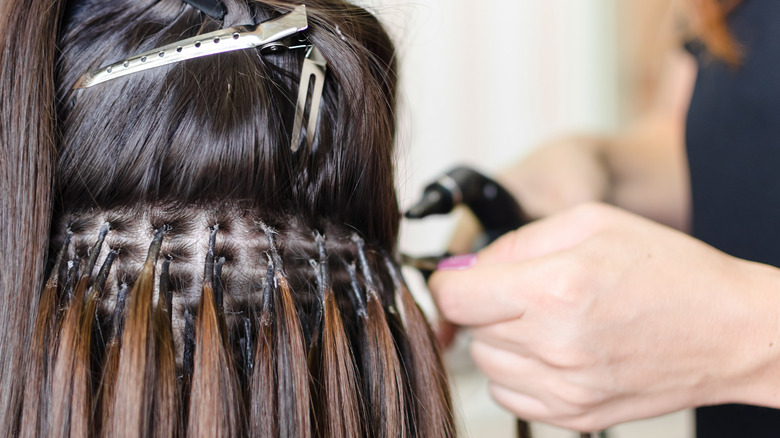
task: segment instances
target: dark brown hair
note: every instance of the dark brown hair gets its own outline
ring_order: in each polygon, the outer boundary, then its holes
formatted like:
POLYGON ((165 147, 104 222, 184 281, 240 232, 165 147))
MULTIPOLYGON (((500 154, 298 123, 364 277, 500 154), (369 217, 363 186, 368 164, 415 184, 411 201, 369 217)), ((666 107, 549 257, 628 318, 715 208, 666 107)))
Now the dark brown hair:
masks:
POLYGON ((393 258, 400 220, 393 181, 395 49, 374 15, 342 0, 307 0, 308 38, 329 62, 314 142, 292 152, 290 142, 303 51, 293 50, 269 54, 246 50, 193 60, 139 73, 84 90, 71 89, 83 73, 149 49, 221 28, 262 22, 290 11, 300 0, 225 0, 226 19, 216 21, 180 0, 6 0, 0 7, 0 29, 5 30, 0 53, 0 188, 3 192, 0 240, 8 260, 0 269, 0 330, 11 335, 0 340, 0 435, 143 436, 454 436, 454 427, 444 372, 427 324, 397 275, 393 258))

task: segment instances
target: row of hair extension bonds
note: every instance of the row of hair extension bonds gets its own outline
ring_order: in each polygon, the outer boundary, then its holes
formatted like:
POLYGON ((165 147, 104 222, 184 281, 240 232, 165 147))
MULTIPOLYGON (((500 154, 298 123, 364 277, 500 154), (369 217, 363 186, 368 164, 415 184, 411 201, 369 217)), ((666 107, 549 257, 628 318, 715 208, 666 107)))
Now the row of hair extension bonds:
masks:
POLYGON ((164 235, 170 230, 165 226, 156 230, 144 264, 130 294, 124 330, 115 336, 121 336, 121 347, 119 351, 118 365, 111 399, 105 402, 111 403, 110 416, 104 419, 102 434, 106 436, 116 436, 128 434, 140 436, 149 436, 152 431, 152 426, 159 418, 153 415, 153 396, 157 376, 155 338, 152 334, 152 308, 155 280, 155 267, 164 235))
POLYGON ((400 315, 408 341, 410 362, 407 368, 413 389, 416 415, 414 420, 418 436, 425 437, 431 436, 452 437, 456 436, 453 411, 447 379, 435 336, 422 311, 413 297, 401 273, 400 268, 390 256, 383 254, 386 269, 390 274, 395 292, 394 300, 399 308, 400 315))
POLYGON ((60 273, 64 258, 70 244, 72 233, 68 229, 40 297, 29 356, 26 362, 27 367, 20 436, 26 438, 41 436, 43 421, 48 415, 49 406, 48 397, 48 388, 51 383, 51 377, 48 371, 49 363, 53 361, 52 354, 55 337, 58 297, 62 277, 60 273))
POLYGON ((349 273, 346 290, 331 283, 327 237, 313 232, 316 254, 309 261, 311 275, 299 264, 295 269, 316 281, 316 298, 302 315, 296 307, 291 286, 284 265, 275 230, 259 221, 258 226, 268 241, 262 295, 233 318, 228 331, 224 300, 235 309, 235 302, 226 296, 221 274, 227 260, 214 252, 221 227, 211 226, 198 309, 182 306, 181 369, 177 369, 173 322, 173 289, 170 271, 175 256, 168 255, 157 265, 168 224, 156 229, 142 268, 135 281, 116 276, 116 301, 104 320, 97 315, 112 265, 119 252, 109 246, 99 271, 93 276, 109 226, 104 224, 94 245, 68 260, 71 235, 68 231, 41 296, 41 304, 34 339, 35 346, 30 376, 43 376, 34 382, 28 380, 25 403, 38 405, 22 418, 21 435, 106 436, 299 436, 336 437, 455 436, 451 406, 438 352, 429 326, 403 281, 397 264, 380 250, 368 255, 365 242, 355 234, 348 238, 354 258, 335 254, 349 273), (345 314, 339 298, 349 298, 352 303, 345 314), (392 286, 393 294, 381 292, 392 286), (47 413, 55 420, 40 418, 47 413), (45 429, 51 423, 57 430, 45 429))
POLYGON ((219 226, 215 224, 211 229, 204 271, 204 277, 195 326, 195 343, 187 428, 187 436, 229 437, 242 435, 245 431, 243 406, 239 383, 230 349, 228 349, 225 319, 222 307, 221 267, 225 259, 215 260, 214 249, 219 226))
POLYGON ((364 241, 354 233, 351 238, 357 248, 359 266, 365 283, 365 298, 357 280, 356 269, 350 267, 350 273, 357 305, 362 305, 358 312, 361 328, 362 373, 365 394, 368 401, 368 423, 376 426, 371 432, 379 438, 407 436, 410 431, 405 406, 405 377, 394 339, 389 326, 381 298, 377 290, 376 281, 368 263, 364 241))
POLYGON ((315 232, 315 240, 318 252, 318 260, 311 260, 317 282, 318 299, 321 316, 315 318, 317 323, 313 343, 319 347, 310 351, 310 355, 318 355, 310 359, 310 363, 317 364, 316 372, 312 369, 313 382, 317 383, 317 404, 322 407, 321 416, 318 420, 317 429, 319 436, 333 438, 337 437, 356 438, 364 436, 364 431, 369 428, 364 426, 365 414, 362 410, 360 386, 358 382, 355 361, 351 349, 349 336, 346 332, 337 300, 330 282, 328 271, 327 253, 324 236, 315 232))
MULTIPOLYGON (((255 357, 254 373, 261 372, 257 379, 253 378, 252 392, 252 433, 263 437, 261 430, 254 428, 260 423, 271 416, 275 418, 275 430, 270 431, 275 436, 283 436, 310 437, 312 430, 309 373, 306 352, 305 338, 276 243, 276 231, 264 223, 257 223, 267 238, 269 247, 269 266, 273 266, 273 277, 266 280, 270 285, 270 306, 264 303, 255 357), (263 388, 258 380, 269 378, 270 370, 259 370, 262 362, 270 359, 275 360, 274 380, 273 385, 263 388), (257 398, 269 396, 271 391, 276 391, 272 398, 276 403, 264 403, 257 398), (270 310, 272 318, 269 320, 266 310, 270 310), (275 408, 275 412, 268 411, 275 408)), ((265 295, 269 286, 264 287, 264 301, 267 301, 265 295)))

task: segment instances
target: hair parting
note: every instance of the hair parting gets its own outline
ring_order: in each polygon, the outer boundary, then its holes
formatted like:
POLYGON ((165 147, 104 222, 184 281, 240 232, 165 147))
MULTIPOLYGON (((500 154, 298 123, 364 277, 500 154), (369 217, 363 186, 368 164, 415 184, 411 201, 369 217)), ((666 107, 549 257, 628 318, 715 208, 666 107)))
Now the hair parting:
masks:
POLYGON ((156 367, 154 339, 152 332, 152 305, 155 280, 155 266, 164 235, 168 230, 167 226, 156 230, 145 262, 132 290, 124 329, 121 333, 122 340, 119 355, 116 382, 122 382, 113 393, 111 416, 105 419, 108 428, 105 432, 109 435, 118 436, 126 434, 149 436, 153 422, 152 413, 152 404, 156 375, 156 367))
MULTIPOLYGON (((366 287, 365 298, 366 313, 360 320, 363 325, 362 334, 363 380, 370 407, 369 420, 372 424, 379 425, 377 436, 385 438, 403 436, 408 434, 404 395, 405 391, 405 380, 403 374, 403 368, 398 356, 395 342, 391 333, 373 275, 370 269, 365 251, 365 242, 356 234, 352 234, 352 240, 357 247, 358 260, 366 287)), ((360 296, 359 284, 353 279, 354 296, 360 296)))
POLYGON ((224 314, 215 291, 215 284, 221 284, 221 268, 224 258, 219 259, 215 264, 214 249, 219 225, 213 225, 211 231, 206 259, 202 292, 198 307, 193 368, 187 430, 188 436, 228 437, 241 435, 244 431, 242 401, 233 359, 228 348, 224 314))

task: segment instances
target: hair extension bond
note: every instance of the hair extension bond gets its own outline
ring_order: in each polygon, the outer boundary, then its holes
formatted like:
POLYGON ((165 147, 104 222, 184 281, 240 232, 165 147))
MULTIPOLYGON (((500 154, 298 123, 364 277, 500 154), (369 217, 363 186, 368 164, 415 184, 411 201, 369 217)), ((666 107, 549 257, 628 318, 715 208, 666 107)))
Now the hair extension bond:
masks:
POLYGON ((394 257, 400 216, 393 181, 396 79, 394 46, 373 14, 342 0, 232 0, 185 2, 178 0, 5 0, 0 6, 0 148, 0 188, 3 192, 0 240, 8 259, 0 270, 0 347, 0 436, 141 436, 374 437, 452 437, 455 431, 446 377, 429 325, 405 285, 394 257), (230 28, 251 30, 291 13, 305 14, 306 25, 262 48, 236 50, 144 69, 83 89, 73 88, 86 73, 147 61, 134 55, 158 48, 162 58, 185 39, 187 54, 202 46, 198 36, 230 28))

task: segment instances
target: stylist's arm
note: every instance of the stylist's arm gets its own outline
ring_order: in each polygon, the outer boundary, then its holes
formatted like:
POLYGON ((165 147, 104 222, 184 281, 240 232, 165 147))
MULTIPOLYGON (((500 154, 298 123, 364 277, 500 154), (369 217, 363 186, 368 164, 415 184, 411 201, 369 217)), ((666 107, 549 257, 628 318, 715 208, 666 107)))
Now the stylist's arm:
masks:
POLYGON ((598 430, 625 421, 659 415, 688 407, 729 402, 739 402, 780 407, 780 273, 774 268, 733 258, 684 234, 613 207, 599 204, 587 204, 533 223, 507 235, 475 256, 444 263, 429 283, 440 310, 448 320, 472 329, 471 357, 490 380, 491 395, 507 409, 524 419, 540 421, 576 430, 598 430))

